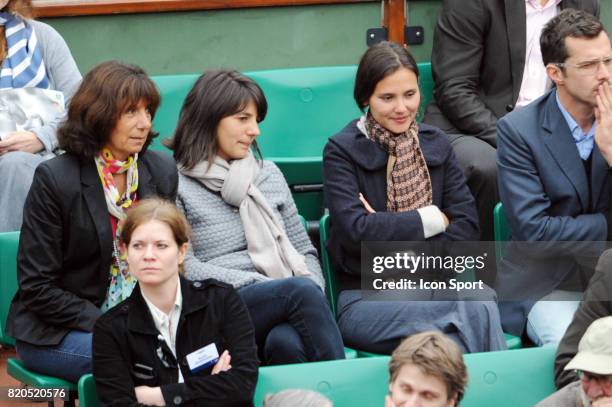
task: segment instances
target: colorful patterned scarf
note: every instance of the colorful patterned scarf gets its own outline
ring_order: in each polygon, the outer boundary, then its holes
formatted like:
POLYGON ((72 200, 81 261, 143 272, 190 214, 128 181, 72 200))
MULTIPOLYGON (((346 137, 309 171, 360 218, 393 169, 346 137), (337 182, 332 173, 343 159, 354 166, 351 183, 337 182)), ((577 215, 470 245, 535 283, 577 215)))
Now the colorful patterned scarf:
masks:
POLYGON ((5 35, 7 47, 7 54, 2 64, 0 72, 0 88, 19 88, 36 87, 46 89, 50 87, 42 54, 35 32, 32 27, 27 21, 16 15, 6 12, 0 12, 0 26, 4 26, 5 35))
POLYGON ((101 308, 104 312, 129 297, 136 282, 128 269, 125 257, 119 250, 119 244, 122 225, 126 217, 126 210, 136 202, 136 192, 138 188, 138 171, 137 164, 138 154, 131 156, 125 161, 116 160, 109 149, 103 149, 94 159, 103 188, 107 206, 113 227, 113 252, 110 270, 110 283, 106 299, 101 308), (113 174, 127 173, 126 178, 127 184, 125 193, 121 197, 114 179, 113 174))
POLYGON ((407 132, 396 134, 391 132, 382 126, 368 113, 364 124, 369 137, 391 155, 396 157, 390 177, 387 181, 387 211, 392 212, 403 212, 418 209, 432 204, 432 189, 431 180, 425 160, 419 144, 418 135, 418 126, 415 120, 410 126, 407 132))

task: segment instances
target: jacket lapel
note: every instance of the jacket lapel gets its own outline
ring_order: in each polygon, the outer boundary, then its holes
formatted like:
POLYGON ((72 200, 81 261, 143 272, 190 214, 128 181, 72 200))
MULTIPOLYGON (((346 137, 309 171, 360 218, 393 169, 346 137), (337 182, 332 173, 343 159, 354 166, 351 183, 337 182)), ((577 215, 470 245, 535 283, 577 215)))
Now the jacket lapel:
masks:
POLYGON ((131 294, 127 303, 119 306, 129 306, 127 323, 127 327, 130 331, 157 336, 159 332, 157 331, 153 319, 140 290, 139 284, 136 284, 131 294))
POLYGON ((599 200, 607 179, 608 179, 608 166, 599 149, 595 143, 592 152, 591 177, 593 197, 592 208, 595 210, 600 207, 599 200))
POLYGON ((358 134, 348 153, 359 167, 358 174, 360 183, 361 191, 368 202, 376 211, 385 211, 387 199, 386 194, 386 182, 385 175, 381 176, 371 176, 372 173, 381 171, 385 174, 388 158, 388 153, 380 146, 362 134, 358 134))
MULTIPOLYGON (((112 244, 113 239, 109 215, 101 182, 96 167, 94 160, 81 161, 81 182, 83 186, 83 193, 90 215, 95 226, 102 255, 103 256, 108 253, 110 257, 113 250, 112 244)), ((107 259, 103 259, 102 264, 107 264, 107 259)))
POLYGON ((210 303, 210 298, 201 291, 200 290, 211 283, 204 281, 190 281, 181 276, 180 277, 181 291, 183 298, 183 303, 182 316, 198 311, 206 307, 210 303))
POLYGON ((138 159, 138 187, 137 191, 138 199, 142 199, 151 196, 157 195, 157 190, 156 186, 152 182, 152 178, 144 159, 145 155, 144 155, 138 159))
POLYGON ((518 100, 518 96, 520 89, 525 62, 526 44, 526 10, 525 1, 521 0, 504 0, 506 24, 507 36, 509 43, 512 81, 513 97, 514 101, 518 100))
POLYGON ((556 90, 549 93, 544 114, 542 127, 543 131, 544 142, 561 170, 574 186, 584 211, 589 210, 589 191, 585 169, 566 121, 557 105, 556 98, 556 90))

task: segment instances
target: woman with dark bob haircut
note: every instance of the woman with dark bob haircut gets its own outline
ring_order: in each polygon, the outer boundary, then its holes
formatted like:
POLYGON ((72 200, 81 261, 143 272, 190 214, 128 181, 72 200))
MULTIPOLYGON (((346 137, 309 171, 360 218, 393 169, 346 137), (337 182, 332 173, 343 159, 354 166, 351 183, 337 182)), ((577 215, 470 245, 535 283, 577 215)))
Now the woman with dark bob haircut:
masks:
POLYGON ((256 158, 253 149, 258 155, 255 140, 260 133, 258 123, 265 118, 267 103, 263 92, 255 82, 235 71, 218 70, 207 72, 199 78, 187 96, 181 111, 177 128, 171 144, 179 169, 179 189, 177 203, 193 227, 192 250, 186 254, 185 269, 188 279, 214 278, 234 286, 250 311, 261 361, 266 364, 279 364, 344 358, 341 337, 324 295, 324 282, 316 252, 300 221, 295 204, 282 173, 273 163, 256 158))
MULTIPOLYGON (((330 235, 328 249, 339 272, 341 290, 338 300, 338 324, 347 345, 372 352, 389 354, 405 336, 428 329, 442 331, 451 336, 466 352, 479 352, 505 348, 497 306, 494 301, 364 301, 360 288, 361 241, 467 241, 479 239, 478 222, 474 202, 446 135, 437 128, 415 122, 420 100, 417 64, 406 48, 393 43, 383 42, 368 49, 362 57, 357 70, 354 91, 355 102, 365 114, 352 122, 328 141, 323 153, 325 201, 330 213, 330 235)), ((495 298, 492 290, 486 287, 475 295, 482 300, 495 298)), ((439 299, 436 292, 420 292, 424 299, 439 299)))
POLYGON ((102 405, 133 406, 139 405, 228 406, 251 405, 257 378, 258 361, 252 325, 246 307, 232 287, 212 279, 191 282, 179 276, 189 242, 190 227, 184 216, 172 202, 150 197, 129 210, 121 236, 122 248, 131 272, 138 282, 130 297, 121 304, 103 315, 96 323, 93 336, 93 370, 98 395, 102 405), (204 351, 208 357, 202 357, 204 351))
POLYGON ((160 99, 156 86, 141 68, 111 61, 96 66, 86 75, 71 102, 67 120, 59 130, 60 146, 66 153, 43 163, 37 169, 25 205, 17 260, 19 289, 12 302, 7 323, 8 333, 16 339, 17 352, 27 369, 73 381, 91 370, 91 333, 96 319, 104 312, 129 296, 135 283, 117 247, 126 210, 138 200, 151 195, 158 195, 173 200, 177 197, 177 173, 173 159, 163 154, 146 151, 146 147, 156 133, 152 131, 151 122, 160 99))

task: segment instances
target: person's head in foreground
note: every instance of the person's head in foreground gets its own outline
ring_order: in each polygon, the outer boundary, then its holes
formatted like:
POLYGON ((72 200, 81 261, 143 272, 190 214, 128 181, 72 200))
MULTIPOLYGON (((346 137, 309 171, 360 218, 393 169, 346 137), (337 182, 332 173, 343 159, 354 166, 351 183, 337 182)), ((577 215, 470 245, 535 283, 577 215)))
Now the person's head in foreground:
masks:
POLYGON ((332 402, 324 396, 316 391, 300 389, 287 389, 274 394, 268 394, 263 401, 263 407, 332 407, 332 402))
POLYGON ((450 407, 457 406, 462 399, 467 381, 467 369, 464 363, 461 351, 453 341, 442 333, 434 331, 427 331, 407 337, 394 351, 389 366, 390 379, 389 394, 386 398, 385 407, 450 407))
POLYGON ((572 360, 566 365, 565 370, 576 370, 580 379, 582 400, 585 407, 591 405, 595 406, 599 405, 604 406, 612 405, 612 315, 593 321, 579 342, 578 351, 572 360))
POLYGON ((149 287, 167 286, 171 293, 175 291, 188 243, 191 228, 184 216, 172 202, 157 198, 150 198, 142 201, 130 210, 122 230, 121 239, 123 247, 126 253, 130 271, 138 281, 142 290, 146 292, 149 287))

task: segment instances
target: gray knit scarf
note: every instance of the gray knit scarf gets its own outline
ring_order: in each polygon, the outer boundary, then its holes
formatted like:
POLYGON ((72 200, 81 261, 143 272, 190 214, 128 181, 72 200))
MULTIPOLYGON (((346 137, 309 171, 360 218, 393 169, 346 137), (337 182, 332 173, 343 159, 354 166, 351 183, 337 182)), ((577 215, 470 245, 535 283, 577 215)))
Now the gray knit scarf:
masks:
POLYGON ((298 253, 289 240, 281 223, 277 218, 263 195, 254 184, 260 169, 251 152, 245 158, 228 162, 221 158, 216 156, 210 168, 207 161, 202 161, 191 169, 185 169, 179 165, 179 170, 182 174, 194 178, 213 191, 220 192, 222 198, 227 204, 239 208, 239 213, 244 229, 248 253, 256 269, 267 276, 275 279, 296 276, 310 275, 305 262, 304 256, 298 253))

